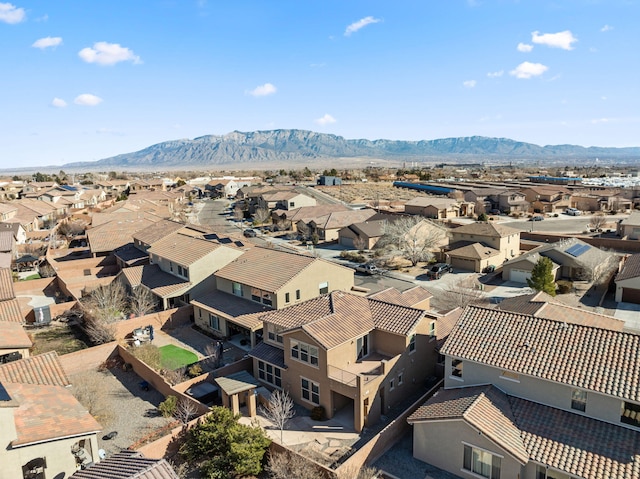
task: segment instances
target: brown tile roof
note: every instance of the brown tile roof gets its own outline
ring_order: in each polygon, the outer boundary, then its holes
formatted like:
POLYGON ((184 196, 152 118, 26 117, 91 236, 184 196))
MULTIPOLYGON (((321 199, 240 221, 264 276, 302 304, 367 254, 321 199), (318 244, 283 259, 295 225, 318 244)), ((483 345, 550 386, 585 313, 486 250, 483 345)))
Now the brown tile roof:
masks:
POLYGON ((241 256, 216 272, 214 276, 271 292, 277 292, 295 277, 299 275, 314 262, 326 261, 315 257, 272 249, 257 247, 246 252, 241 256))
POLYGON ((507 395, 493 386, 475 386, 475 387, 440 390, 407 419, 411 424, 446 419, 459 419, 467 422, 495 443, 506 450, 524 464, 530 461, 545 465, 573 476, 589 479, 620 478, 629 479, 640 477, 640 439, 637 432, 623 427, 507 395))
POLYGON ((33 344, 31 340, 21 324, 16 322, 10 322, 0 321, 0 350, 4 349, 23 348, 30 348, 33 344))
POLYGON ((489 222, 476 222, 457 227, 450 231, 454 234, 467 234, 492 237, 504 237, 521 232, 519 230, 502 225, 489 222))
POLYGON ((640 398, 640 384, 638 380, 640 373, 640 336, 627 333, 497 310, 468 306, 453 329, 441 352, 445 355, 489 365, 498 368, 638 402, 640 398))
POLYGON ((68 386, 70 382, 56 353, 50 352, 42 354, 4 364, 0 364, 0 380, 3 384, 14 383, 41 385, 68 386))
POLYGON ((431 398, 408 418, 408 422, 412 424, 416 422, 447 419, 462 419, 477 429, 481 431, 483 435, 510 453, 523 465, 529 461, 529 455, 521 437, 506 395, 493 386, 489 385, 445 390, 441 389, 431 398))
POLYGON ((331 204, 329 205, 322 205, 303 207, 290 210, 277 210, 273 212, 280 216, 285 215, 286 219, 290 220, 294 223, 300 221, 308 222, 312 219, 327 215, 334 212, 350 210, 349 208, 341 204, 331 204))
POLYGON ((39 216, 50 214, 57 209, 53 204, 43 201, 35 199, 28 198, 25 198, 18 200, 14 203, 17 207, 19 212, 26 210, 39 216))
POLYGON ((4 214, 12 212, 17 211, 17 207, 13 204, 9 204, 1 202, 0 203, 0 213, 4 213, 4 214))
POLYGON ((136 266, 123 269, 120 274, 124 276, 132 287, 136 287, 141 284, 148 288, 155 294, 163 298, 177 296, 183 293, 192 287, 192 283, 165 272, 156 264, 136 266))
POLYGON ((110 252, 133 241, 133 235, 137 232, 153 224, 152 220, 145 218, 140 219, 136 219, 117 221, 112 221, 87 230, 87 237, 90 247, 92 253, 97 253, 110 252))
POLYGON ((156 242, 168 235, 184 227, 184 224, 168 220, 161 220, 146 228, 138 231, 133 236, 134 239, 148 245, 152 245, 156 242))
POLYGON ((480 260, 493 257, 499 255, 500 251, 490 247, 485 246, 479 243, 474 243, 472 244, 455 249, 449 251, 448 254, 453 257, 467 258, 472 259, 478 259, 480 260))
POLYGON ((452 330, 462 314, 463 309, 458 307, 454 309, 443 313, 437 317, 436 330, 436 334, 438 346, 438 350, 442 347, 452 330))
POLYGON ((528 314, 535 315, 542 307, 547 302, 553 300, 553 297, 544 292, 540 291, 529 294, 505 298, 498 304, 496 305, 495 309, 523 314, 528 314))
POLYGON ((14 418, 17 438, 11 442, 14 447, 58 438, 88 434, 100 431, 102 427, 77 400, 68 389, 62 386, 4 383, 4 387, 12 398, 21 405, 14 411, 14 418))
POLYGON ((260 360, 270 363, 282 369, 286 369, 287 367, 284 360, 284 351, 281 349, 262 342, 250 351, 249 356, 253 357, 260 360))
POLYGON ((19 303, 18 299, 12 299, 10 300, 0 301, 0 322, 4 321, 20 323, 24 323, 25 319, 22 314, 19 303))
POLYGON ((632 278, 640 277, 640 252, 627 257, 624 263, 622 270, 618 274, 615 279, 616 282, 632 278))
POLYGON ((376 211, 372 209, 364 209, 360 210, 351 210, 334 212, 323 216, 313 218, 311 221, 319 228, 324 229, 335 229, 344 227, 354 223, 359 223, 365 221, 375 215, 376 211))
MULTIPOLYGON (((224 247, 217 243, 203 239, 196 238, 176 232, 175 232, 155 242, 147 252, 184 266, 189 266, 195 262, 203 258, 214 251, 224 247)), ((220 250, 221 253, 225 250, 220 250)))
POLYGON ((630 215, 626 218, 622 220, 620 224, 622 225, 635 226, 639 226, 640 224, 640 211, 632 211, 630 215))
POLYGON ((13 249, 15 241, 14 238, 14 233, 11 231, 0 231, 0 252, 11 252, 13 249))
POLYGON ((445 208, 446 209, 458 203, 457 200, 450 198, 441 198, 425 196, 418 196, 406 202, 406 205, 410 206, 414 206, 423 207, 433 206, 439 209, 445 208))
POLYGON ((124 450, 114 454, 86 469, 78 471, 71 475, 71 479, 178 479, 179 476, 175 473, 170 464, 164 459, 153 459, 145 458, 140 452, 128 450, 124 450))
POLYGON ((399 335, 408 335, 425 315, 424 311, 337 291, 284 309, 267 313, 261 316, 262 322, 270 322, 287 330, 302 329, 326 349, 330 349, 352 339, 367 333, 373 329, 377 329, 399 335))
POLYGON ((9 300, 15 298, 15 295, 13 285, 13 278, 11 270, 8 268, 0 268, 0 301, 4 301, 9 300))
POLYGON ((434 296, 427 290, 420 286, 416 286, 401 292, 397 289, 393 287, 368 295, 369 298, 376 299, 380 301, 384 301, 390 303, 409 307, 413 307, 422 302, 430 299, 434 296))
POLYGON ((221 291, 214 290, 206 295, 192 300, 191 304, 202 307, 217 313, 221 313, 229 318, 233 318, 233 322, 253 330, 262 326, 262 321, 258 318, 264 313, 273 309, 253 302, 221 291))

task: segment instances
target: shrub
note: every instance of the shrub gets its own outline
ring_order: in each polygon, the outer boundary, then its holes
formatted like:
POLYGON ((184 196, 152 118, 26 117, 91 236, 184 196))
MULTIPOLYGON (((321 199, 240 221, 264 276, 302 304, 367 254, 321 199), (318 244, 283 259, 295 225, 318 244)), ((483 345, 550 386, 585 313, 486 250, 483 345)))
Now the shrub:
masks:
POLYGON ((176 410, 177 406, 177 397, 170 395, 164 401, 159 404, 159 409, 163 417, 167 418, 172 417, 176 410))
POLYGON ((367 262, 367 258, 363 255, 359 253, 352 251, 341 251, 340 256, 342 258, 351 261, 359 263, 363 263, 367 262))
POLYGON ((326 418, 325 410, 323 406, 317 406, 312 409, 311 414, 310 416, 312 420, 319 421, 324 421, 326 418))
POLYGON ((564 280, 560 280, 556 282, 558 289, 558 293, 561 294, 566 294, 570 293, 573 289, 573 283, 572 281, 564 280))
POLYGON ((202 368, 199 364, 195 364, 191 366, 190 366, 188 370, 188 375, 193 378, 198 376, 202 374, 202 368))

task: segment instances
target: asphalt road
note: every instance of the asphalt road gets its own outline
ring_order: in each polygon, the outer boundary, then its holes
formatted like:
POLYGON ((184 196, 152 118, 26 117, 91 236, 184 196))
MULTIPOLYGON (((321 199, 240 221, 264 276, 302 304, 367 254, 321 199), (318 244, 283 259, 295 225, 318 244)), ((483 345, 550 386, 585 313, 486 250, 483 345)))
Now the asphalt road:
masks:
MULTIPOLYGON (((541 221, 511 220, 501 220, 500 223, 513 228, 528 232, 571 233, 583 233, 588 230, 588 225, 592 217, 587 215, 578 217, 561 214, 557 217, 546 217, 541 221)), ((615 229, 615 224, 620 220, 627 217, 627 215, 613 215, 606 216, 607 224, 603 229, 615 229)))

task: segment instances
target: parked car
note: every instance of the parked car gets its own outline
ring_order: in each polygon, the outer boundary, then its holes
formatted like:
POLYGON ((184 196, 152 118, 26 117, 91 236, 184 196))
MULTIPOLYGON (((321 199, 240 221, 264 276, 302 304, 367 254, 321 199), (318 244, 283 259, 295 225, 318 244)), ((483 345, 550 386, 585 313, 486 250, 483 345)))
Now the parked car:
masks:
POLYGON ((375 264, 371 263, 367 263, 365 264, 359 264, 355 266, 355 270, 362 273, 370 275, 382 274, 383 270, 379 269, 375 264))
POLYGON ((531 221, 540 221, 544 220, 544 217, 540 215, 535 215, 537 216, 533 216, 528 220, 531 221))
POLYGON ((245 231, 244 229, 243 235, 248 238, 252 238, 257 236, 257 234, 255 230, 251 229, 246 229, 245 231))
POLYGON ((566 214, 574 216, 578 216, 581 215, 581 211, 575 208, 570 207, 565 210, 565 212, 566 214))
POLYGON ((437 263, 430 267, 428 271, 428 277, 435 279, 439 279, 443 274, 453 272, 453 269, 450 264, 446 263, 437 263))

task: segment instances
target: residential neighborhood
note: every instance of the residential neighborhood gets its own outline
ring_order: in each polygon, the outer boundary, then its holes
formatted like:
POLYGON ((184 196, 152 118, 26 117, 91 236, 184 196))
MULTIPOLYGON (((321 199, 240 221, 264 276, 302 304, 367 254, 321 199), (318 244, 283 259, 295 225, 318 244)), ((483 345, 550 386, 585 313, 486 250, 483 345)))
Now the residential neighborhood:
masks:
POLYGON ((0 217, 0 479, 67 477, 206 477, 189 451, 201 428, 227 410, 234 427, 245 428, 265 440, 257 461, 265 466, 283 453, 300 457, 319 477, 352 478, 354 471, 373 469, 372 477, 574 479, 640 477, 640 396, 638 390, 640 342, 640 244, 636 230, 640 190, 602 189, 578 183, 544 183, 540 176, 517 182, 394 182, 393 174, 376 193, 366 182, 311 179, 307 184, 279 183, 248 173, 236 176, 105 178, 79 182, 6 179, 0 217), (284 396, 286 419, 279 423, 272 413, 284 396))

